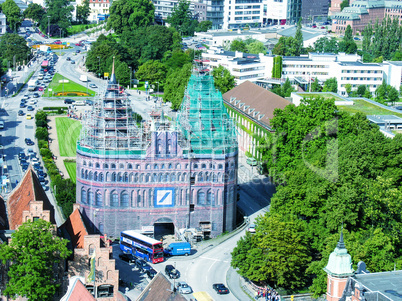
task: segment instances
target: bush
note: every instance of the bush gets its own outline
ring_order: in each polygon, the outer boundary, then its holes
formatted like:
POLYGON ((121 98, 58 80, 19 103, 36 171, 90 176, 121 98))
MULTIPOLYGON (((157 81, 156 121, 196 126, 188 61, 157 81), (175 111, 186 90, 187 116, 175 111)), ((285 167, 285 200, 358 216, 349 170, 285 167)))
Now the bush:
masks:
POLYGON ((47 126, 47 122, 46 120, 36 119, 36 120, 35 122, 37 127, 45 128, 47 126))
POLYGON ((43 149, 40 149, 40 153, 43 159, 47 158, 50 159, 52 158, 52 153, 49 149, 45 148, 41 148, 43 149))
POLYGON ((60 109, 62 110, 66 110, 69 108, 67 107, 43 107, 43 110, 46 111, 55 111, 60 109))
POLYGON ((46 140, 38 140, 38 148, 41 149, 47 149, 49 148, 48 143, 48 141, 46 140))
POLYGON ((49 136, 47 128, 43 127, 40 127, 36 129, 35 137, 39 140, 48 140, 48 136, 49 136))

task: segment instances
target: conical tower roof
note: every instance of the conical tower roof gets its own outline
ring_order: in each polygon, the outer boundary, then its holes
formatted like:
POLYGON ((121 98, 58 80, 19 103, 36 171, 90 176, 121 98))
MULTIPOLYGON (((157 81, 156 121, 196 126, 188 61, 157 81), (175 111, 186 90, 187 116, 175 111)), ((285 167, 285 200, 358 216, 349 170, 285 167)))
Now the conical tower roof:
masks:
POLYGON ((109 84, 117 84, 117 82, 115 74, 115 69, 114 60, 114 56, 113 59, 112 71, 110 79, 109 84))
POLYGON ((344 243, 343 236, 343 230, 341 230, 340 238, 334 251, 330 255, 329 260, 327 266, 323 269, 332 276, 341 278, 348 277, 354 274, 354 270, 352 268, 352 264, 351 257, 348 253, 344 243))

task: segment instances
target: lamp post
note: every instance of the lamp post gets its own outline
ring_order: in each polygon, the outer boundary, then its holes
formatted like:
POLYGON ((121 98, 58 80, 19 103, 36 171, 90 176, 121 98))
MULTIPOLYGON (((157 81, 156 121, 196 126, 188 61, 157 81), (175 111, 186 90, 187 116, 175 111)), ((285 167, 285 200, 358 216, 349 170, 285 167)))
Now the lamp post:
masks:
POLYGON ((132 68, 133 67, 129 66, 130 72, 130 85, 129 86, 131 90, 132 78, 132 68))
POLYGON ((48 20, 48 33, 47 34, 49 38, 50 32, 50 16, 47 16, 48 20))
POLYGON ((99 72, 98 71, 99 78, 101 73, 100 66, 100 57, 98 56, 97 58, 99 59, 99 64, 98 66, 99 72))
MULTIPOLYGON (((61 58, 61 45, 59 45, 59 55, 61 58)), ((60 38, 61 41, 61 34, 62 28, 59 28, 60 38)))

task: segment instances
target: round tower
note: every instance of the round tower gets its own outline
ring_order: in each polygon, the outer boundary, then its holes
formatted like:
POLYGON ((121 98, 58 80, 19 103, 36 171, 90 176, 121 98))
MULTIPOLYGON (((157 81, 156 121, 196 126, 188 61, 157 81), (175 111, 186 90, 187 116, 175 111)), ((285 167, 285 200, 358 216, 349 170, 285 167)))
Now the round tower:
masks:
POLYGON ((341 298, 349 276, 351 276, 354 274, 354 270, 352 268, 352 264, 351 257, 348 253, 344 243, 343 237, 343 233, 341 230, 340 238, 334 251, 330 255, 328 263, 324 270, 327 274, 327 291, 326 295, 328 301, 337 301, 341 298))

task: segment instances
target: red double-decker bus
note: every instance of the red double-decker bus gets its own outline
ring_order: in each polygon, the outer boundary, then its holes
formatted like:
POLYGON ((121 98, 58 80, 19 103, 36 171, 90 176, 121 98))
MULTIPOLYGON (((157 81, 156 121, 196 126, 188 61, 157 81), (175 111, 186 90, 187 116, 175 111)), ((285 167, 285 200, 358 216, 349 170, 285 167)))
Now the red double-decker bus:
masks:
POLYGON ((154 263, 163 262, 164 260, 163 251, 163 247, 162 242, 146 236, 139 233, 133 230, 129 230, 125 231, 122 231, 120 237, 120 249, 125 253, 130 253, 135 256, 142 258, 150 262, 154 263))

